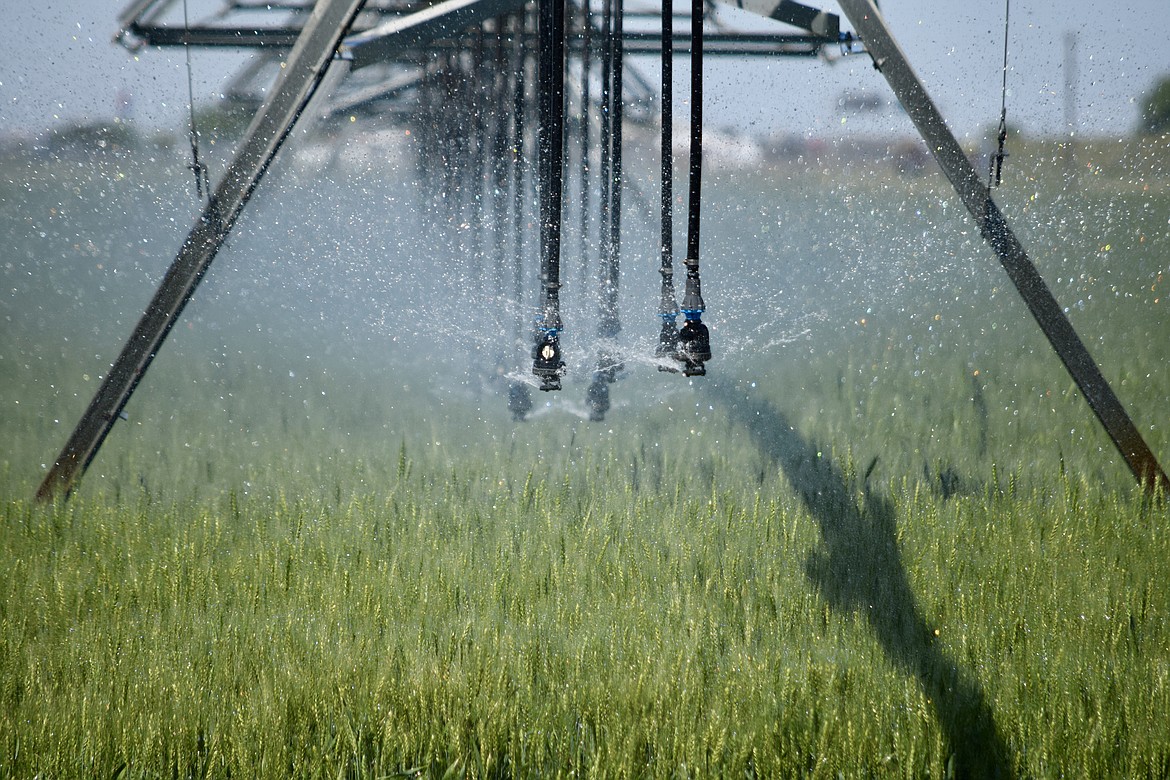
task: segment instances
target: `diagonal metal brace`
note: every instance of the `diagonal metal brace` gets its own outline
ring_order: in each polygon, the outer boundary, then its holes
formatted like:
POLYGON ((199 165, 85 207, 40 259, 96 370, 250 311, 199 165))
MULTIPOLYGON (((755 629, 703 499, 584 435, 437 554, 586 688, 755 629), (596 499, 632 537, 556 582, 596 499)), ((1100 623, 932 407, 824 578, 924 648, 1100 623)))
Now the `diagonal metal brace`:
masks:
POLYGON ((491 18, 515 12, 524 7, 526 0, 443 0, 420 11, 391 20, 369 30, 346 37, 341 53, 343 58, 352 60, 354 69, 393 59, 409 48, 454 35, 471 26, 491 18))
POLYGON ((248 129, 240 149, 181 248, 147 308, 36 494, 39 501, 66 495, 91 462, 198 285, 275 156, 324 77, 346 32, 365 0, 320 0, 307 20, 273 90, 248 129))
POLYGON ((1150 490, 1170 490, 1170 481, 1122 405, 1007 222, 905 57, 872 0, 840 0, 840 5, 865 44, 877 69, 883 74, 987 241, 992 246, 1005 270, 1050 343, 1138 481, 1150 490))
MULTIPOLYGON (((337 55, 350 62, 345 67, 358 67, 393 57, 402 51, 457 32, 484 19, 521 8, 524 0, 446 0, 345 39, 365 0, 319 0, 301 30, 275 86, 248 129, 240 149, 189 235, 136 327, 36 494, 40 501, 66 495, 88 467, 198 285, 281 146, 305 110, 337 55)), ((141 0, 128 13, 141 14, 157 6, 159 0, 141 0)))

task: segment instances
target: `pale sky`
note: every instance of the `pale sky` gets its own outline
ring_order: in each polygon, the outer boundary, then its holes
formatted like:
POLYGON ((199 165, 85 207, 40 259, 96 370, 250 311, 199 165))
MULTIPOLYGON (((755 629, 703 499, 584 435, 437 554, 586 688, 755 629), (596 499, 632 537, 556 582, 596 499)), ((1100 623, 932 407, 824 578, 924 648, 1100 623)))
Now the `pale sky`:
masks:
MULTIPOLYGON (((119 13, 128 0, 2 0, 4 24, 0 26, 0 135, 16 130, 39 132, 63 121, 112 118, 121 96, 131 98, 131 116, 141 124, 182 130, 187 104, 186 68, 182 50, 145 50, 134 56, 112 42, 119 13)), ((1160 76, 1170 74, 1170 0, 1066 0, 1012 0, 1009 37, 1008 122, 1032 133, 1065 133, 1065 38, 1077 34, 1075 129, 1082 136, 1122 136, 1134 131, 1143 98, 1160 76)), ((863 54, 832 62, 784 59, 736 61, 714 59, 707 64, 707 120, 761 134, 829 135, 851 131, 869 135, 913 132, 907 119, 892 107, 869 116, 848 112, 838 104, 845 93, 866 93, 892 100, 891 92, 863 54)), ((957 135, 972 138, 999 120, 1005 4, 1001 0, 886 0, 881 4, 891 29, 957 135)), ((196 105, 210 104, 227 77, 247 56, 224 50, 195 51, 196 105)), ((205 19, 221 7, 218 0, 189 0, 192 20, 205 19)), ((734 11, 721 11, 728 23, 759 23, 734 11)), ((656 82, 656 64, 652 59, 634 64, 656 82)), ((686 62, 676 61, 677 90, 685 89, 686 62)), ((840 12, 835 3, 822 3, 824 10, 840 12)), ((788 31, 778 24, 765 29, 788 31)))

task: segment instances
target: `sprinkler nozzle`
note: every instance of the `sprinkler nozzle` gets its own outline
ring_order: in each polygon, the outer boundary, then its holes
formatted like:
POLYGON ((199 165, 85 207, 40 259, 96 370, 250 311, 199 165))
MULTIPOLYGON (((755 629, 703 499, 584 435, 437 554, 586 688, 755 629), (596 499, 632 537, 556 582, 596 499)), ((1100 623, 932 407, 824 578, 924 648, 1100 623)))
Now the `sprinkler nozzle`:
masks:
POLYGON ((610 382, 601 371, 596 371, 586 393, 586 402, 589 412, 589 419, 594 422, 599 422, 603 420, 606 413, 610 407, 610 391, 609 386, 610 382))
POLYGON ((534 346, 532 354, 533 358, 533 373, 541 379, 541 391, 552 391, 561 389, 560 379, 566 372, 565 364, 561 356, 558 334, 555 329, 546 329, 534 346))
POLYGON ((683 373, 687 376, 702 376, 706 374, 704 363, 712 358, 709 330, 700 320, 700 312, 688 312, 686 321, 678 334, 678 358, 683 364, 683 373))
POLYGON ((524 421, 532 408, 533 404, 528 386, 520 381, 514 381, 509 384, 508 393, 508 408, 512 415, 514 421, 519 422, 524 421))

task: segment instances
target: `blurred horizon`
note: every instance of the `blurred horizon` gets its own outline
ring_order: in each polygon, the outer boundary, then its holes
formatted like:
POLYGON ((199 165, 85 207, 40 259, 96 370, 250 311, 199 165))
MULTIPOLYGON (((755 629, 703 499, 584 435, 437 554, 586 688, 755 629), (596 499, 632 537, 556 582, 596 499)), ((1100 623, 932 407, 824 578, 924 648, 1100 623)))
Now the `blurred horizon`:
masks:
MULTIPOLYGON (((150 131, 186 132, 188 103, 186 56, 181 48, 127 51, 113 41, 125 0, 97 0, 80 4, 51 0, 10 7, 0 38, 0 136, 31 138, 63 126, 125 121, 150 131)), ((1126 0, 1103 10, 1087 0, 1058 4, 1019 0, 1012 6, 1009 27, 1007 114, 1009 125, 1032 137, 1124 137, 1137 132, 1143 99, 1170 70, 1170 56, 1164 48, 1140 43, 1170 39, 1170 19, 1161 0, 1126 0), (1067 48, 1075 35, 1075 55, 1067 48)), ((767 58, 709 58, 705 116, 709 126, 756 138, 792 136, 827 139, 891 135, 914 136, 914 130, 866 55, 841 56, 834 51, 832 60, 767 58)), ((957 0, 929 3, 888 0, 881 6, 893 33, 959 139, 977 139, 998 122, 1001 102, 1004 7, 995 3, 977 9, 957 0)), ((191 49, 196 110, 217 104, 225 83, 254 56, 248 51, 191 49)), ((768 31, 792 30, 720 4, 714 19, 726 29, 768 31)), ((189 0, 191 23, 213 22, 222 5, 216 0, 189 0)), ((627 56, 628 66, 651 84, 659 82, 656 57, 627 56)), ((675 62, 676 91, 684 92, 689 69, 685 56, 675 62)), ((182 24, 181 6, 162 18, 167 24, 182 24)), ((841 13, 835 3, 813 3, 827 11, 841 13)))

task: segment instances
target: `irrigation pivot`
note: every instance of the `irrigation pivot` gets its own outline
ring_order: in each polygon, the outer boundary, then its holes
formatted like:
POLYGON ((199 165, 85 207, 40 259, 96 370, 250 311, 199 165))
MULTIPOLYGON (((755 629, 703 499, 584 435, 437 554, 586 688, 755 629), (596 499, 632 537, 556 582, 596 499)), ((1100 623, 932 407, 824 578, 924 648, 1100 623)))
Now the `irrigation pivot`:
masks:
MULTIPOLYGON (((673 55, 692 55, 690 183, 685 287, 681 306, 676 300, 671 239, 670 89, 663 84, 661 297, 658 354, 683 375, 702 375, 711 356, 699 276, 699 224, 702 135, 702 57, 716 55, 811 56, 830 46, 853 46, 858 37, 840 30, 839 17, 791 0, 730 0, 731 5, 802 30, 800 35, 720 31, 704 35, 705 0, 692 0, 690 36, 673 32, 673 12, 668 9, 659 34, 623 28, 624 0, 598 0, 604 22, 596 28, 589 0, 324 0, 296 7, 305 20, 300 29, 207 27, 185 23, 178 31, 156 22, 170 0, 136 0, 122 17, 119 39, 130 45, 254 46, 272 63, 275 51, 292 46, 231 163, 124 347, 36 494, 41 501, 66 496, 88 467, 286 139, 325 80, 373 65, 395 64, 378 83, 334 103, 347 113, 415 89, 436 130, 418 139, 424 187, 438 188, 447 222, 482 221, 492 214, 497 296, 505 300, 506 242, 512 249, 515 305, 522 301, 526 247, 535 243, 525 235, 527 201, 539 204, 540 315, 531 340, 532 370, 545 390, 559 390, 566 365, 561 352, 561 251, 571 138, 565 115, 572 110, 572 58, 580 57, 581 198, 574 198, 586 247, 588 160, 590 111, 599 124, 599 337, 602 343, 588 401, 591 419, 600 420, 609 406, 609 386, 623 362, 613 341, 621 327, 617 312, 622 190, 638 195, 633 177, 627 182, 621 172, 622 121, 649 121, 630 116, 656 98, 630 65, 623 68, 623 53, 661 53, 667 79, 673 55), (593 56, 602 65, 601 93, 595 102, 588 93, 593 56), (488 196, 509 199, 512 219, 506 221, 506 203, 485 204, 488 196), (512 109, 483 114, 488 103, 512 109), (679 312, 687 318, 682 330, 674 330, 679 312)), ((1139 482, 1149 489, 1170 489, 1170 481, 1053 296, 896 43, 872 0, 839 0, 862 43, 904 107, 1051 344, 1139 482)), ((509 409, 521 420, 533 406, 525 383, 510 384, 509 409)))

